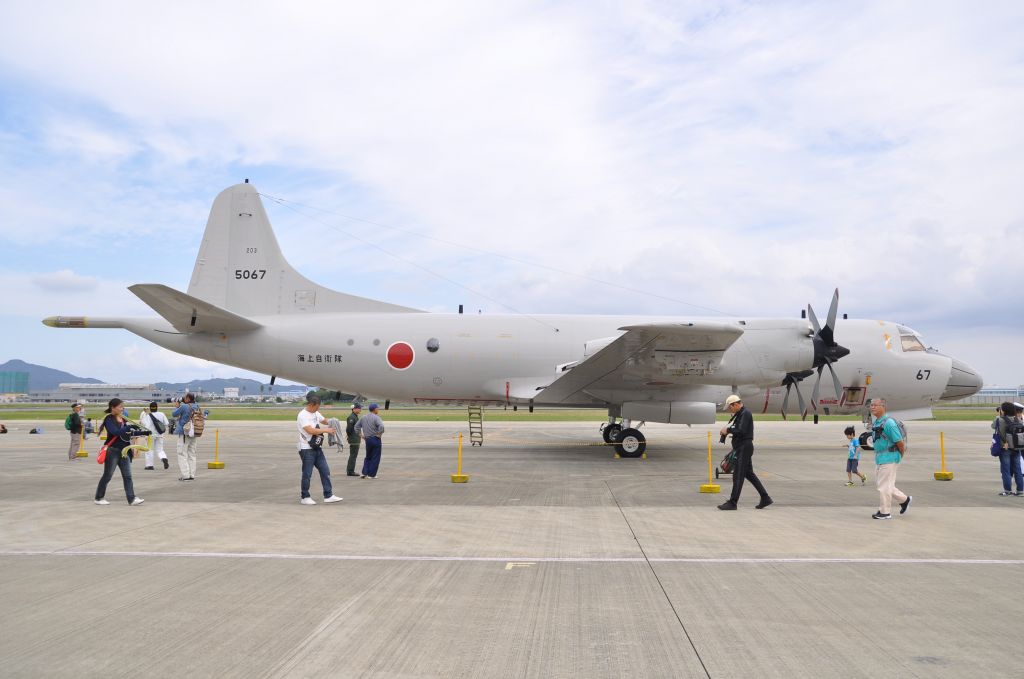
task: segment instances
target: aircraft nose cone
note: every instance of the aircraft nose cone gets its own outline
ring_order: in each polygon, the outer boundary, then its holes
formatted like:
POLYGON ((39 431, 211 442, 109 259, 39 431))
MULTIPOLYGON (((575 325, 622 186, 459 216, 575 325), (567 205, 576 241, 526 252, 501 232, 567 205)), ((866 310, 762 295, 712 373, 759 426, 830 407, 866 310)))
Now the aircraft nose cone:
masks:
POLYGON ((978 392, 983 386, 983 377, 963 361, 953 358, 950 376, 946 387, 941 397, 944 400, 956 400, 968 397, 978 392))

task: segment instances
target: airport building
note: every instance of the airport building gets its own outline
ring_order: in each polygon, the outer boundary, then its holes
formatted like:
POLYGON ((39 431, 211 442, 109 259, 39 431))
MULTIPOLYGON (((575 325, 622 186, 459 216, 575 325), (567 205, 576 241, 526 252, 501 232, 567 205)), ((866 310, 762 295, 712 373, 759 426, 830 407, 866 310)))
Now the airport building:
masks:
POLYGON ((29 373, 20 371, 0 371, 0 394, 24 394, 28 392, 29 373))
POLYGON ((994 406, 1006 401, 1024 403, 1024 385, 1015 388, 1009 387, 993 387, 983 388, 973 395, 955 402, 959 404, 976 405, 989 404, 994 406))
POLYGON ((30 401, 45 403, 79 402, 86 403, 105 403, 113 398, 119 398, 128 402, 147 402, 154 401, 163 402, 178 396, 175 392, 158 389, 152 384, 113 384, 91 383, 61 383, 55 391, 30 392, 28 396, 30 401))
POLYGON ((29 373, 20 371, 0 371, 0 403, 12 403, 24 398, 28 390, 29 373))

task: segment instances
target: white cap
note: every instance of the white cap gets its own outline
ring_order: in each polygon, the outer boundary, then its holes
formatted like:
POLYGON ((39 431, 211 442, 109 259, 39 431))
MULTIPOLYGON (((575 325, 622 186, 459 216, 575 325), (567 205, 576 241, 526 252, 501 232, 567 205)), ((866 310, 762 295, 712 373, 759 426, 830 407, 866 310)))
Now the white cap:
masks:
POLYGON ((727 408, 734 403, 741 402, 741 398, 737 395, 733 394, 733 395, 728 396, 723 405, 723 409, 727 408))

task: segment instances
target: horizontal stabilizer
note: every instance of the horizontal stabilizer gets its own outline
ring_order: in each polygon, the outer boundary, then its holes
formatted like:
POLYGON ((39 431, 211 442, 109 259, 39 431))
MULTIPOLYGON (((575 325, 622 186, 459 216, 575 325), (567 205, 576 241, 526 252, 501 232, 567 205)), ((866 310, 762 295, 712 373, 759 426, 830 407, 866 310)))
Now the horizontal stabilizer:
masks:
POLYGON ((138 284, 128 287, 132 292, 164 318, 181 333, 251 331, 261 328, 260 324, 204 301, 160 284, 138 284))

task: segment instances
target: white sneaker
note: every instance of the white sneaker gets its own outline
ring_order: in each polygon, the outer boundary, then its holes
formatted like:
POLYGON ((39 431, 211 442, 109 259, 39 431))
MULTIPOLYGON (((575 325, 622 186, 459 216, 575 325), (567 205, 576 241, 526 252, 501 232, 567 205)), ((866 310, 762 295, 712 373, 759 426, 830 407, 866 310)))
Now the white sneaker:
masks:
POLYGON ((330 497, 325 499, 323 503, 332 503, 339 502, 343 500, 344 499, 335 495, 333 495, 330 497))
POLYGON ((305 505, 314 505, 317 503, 310 497, 306 497, 308 498, 303 498, 300 500, 300 504, 305 505))
POLYGON ((100 500, 94 500, 95 505, 107 505, 111 504, 107 500, 103 499, 98 499, 100 500))
POLYGON ((145 500, 141 498, 137 497, 130 503, 130 506, 137 506, 143 504, 145 500))

